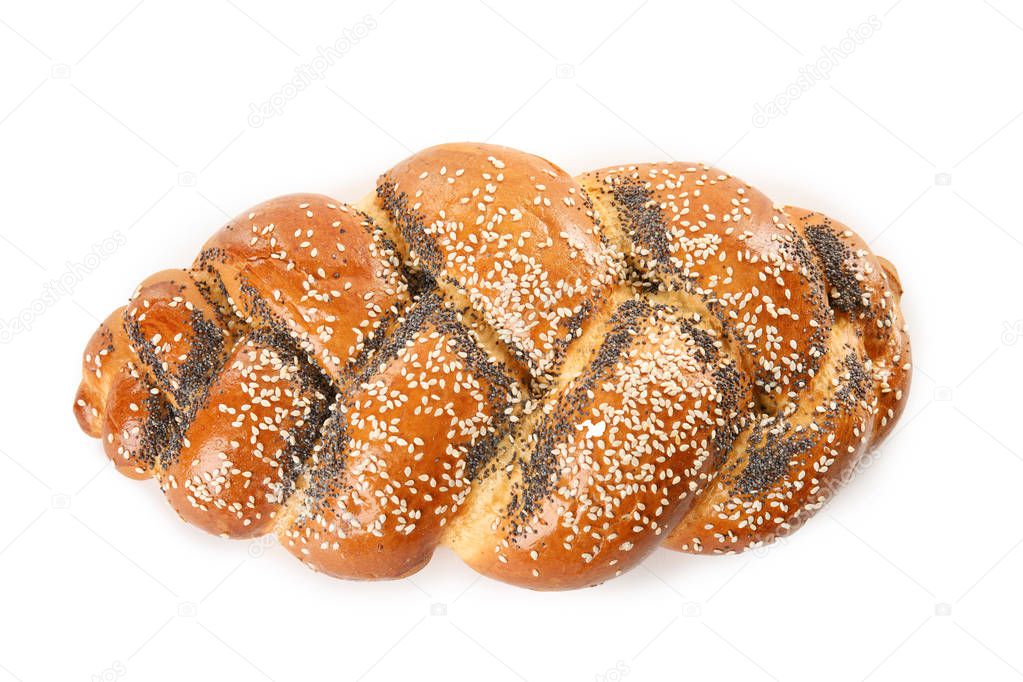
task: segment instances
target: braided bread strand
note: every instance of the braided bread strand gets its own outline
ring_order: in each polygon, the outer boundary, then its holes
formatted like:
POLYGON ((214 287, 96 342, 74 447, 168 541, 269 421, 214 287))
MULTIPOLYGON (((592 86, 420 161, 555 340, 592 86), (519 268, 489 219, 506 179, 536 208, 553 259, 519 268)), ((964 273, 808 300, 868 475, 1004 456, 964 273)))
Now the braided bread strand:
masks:
POLYGON ((631 568, 659 545, 687 552, 737 552, 793 531, 824 503, 862 456, 889 432, 903 409, 910 378, 909 345, 899 307, 901 288, 895 270, 847 227, 816 212, 773 204, 755 189, 717 169, 682 163, 612 167, 573 178, 545 159, 491 144, 448 144, 418 152, 380 177, 376 192, 352 207, 321 195, 290 195, 267 202, 232 220, 207 243, 191 268, 154 274, 100 326, 86 347, 75 412, 83 431, 100 439, 119 471, 133 478, 155 477, 180 517, 212 533, 237 538, 275 533, 283 546, 313 568, 342 578, 398 578, 420 569, 443 543, 486 576, 541 590, 594 585, 631 568))

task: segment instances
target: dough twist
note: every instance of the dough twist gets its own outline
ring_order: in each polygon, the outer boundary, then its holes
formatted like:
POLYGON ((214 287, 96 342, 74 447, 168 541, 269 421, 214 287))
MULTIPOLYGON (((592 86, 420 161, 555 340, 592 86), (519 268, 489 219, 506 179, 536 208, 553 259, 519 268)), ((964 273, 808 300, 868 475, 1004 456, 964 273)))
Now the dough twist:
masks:
POLYGON ((760 192, 722 171, 697 164, 669 163, 608 168, 574 177, 540 157, 489 144, 448 144, 418 152, 380 177, 376 192, 352 207, 321 195, 291 195, 268 201, 231 221, 210 239, 191 268, 154 274, 101 325, 87 346, 75 411, 83 430, 98 438, 122 474, 156 479, 181 518, 213 533, 236 538, 276 533, 282 545, 313 568, 345 578, 397 578, 422 568, 440 543, 449 546, 476 570, 500 580, 543 590, 594 585, 631 568, 658 545, 689 552, 740 552, 795 529, 821 505, 862 456, 889 432, 903 407, 910 378, 909 345, 899 307, 901 288, 894 268, 844 225, 814 211, 774 205, 760 192))

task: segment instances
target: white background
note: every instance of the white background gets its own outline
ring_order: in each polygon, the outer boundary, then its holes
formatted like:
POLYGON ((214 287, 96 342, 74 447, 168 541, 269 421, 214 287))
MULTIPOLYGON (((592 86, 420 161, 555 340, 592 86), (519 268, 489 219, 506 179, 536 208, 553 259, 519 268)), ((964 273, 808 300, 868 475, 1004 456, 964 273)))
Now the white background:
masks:
POLYGON ((1023 151, 1023 7, 1012 0, 824 2, 464 2, 432 6, 414 0, 287 3, 253 0, 4 3, 0 8, 0 284, 4 343, 0 347, 0 680, 362 679, 641 680, 675 677, 754 680, 1014 679, 1023 675, 1020 391, 1023 362, 1021 155, 1023 151), (694 557, 661 551, 633 572, 602 587, 570 593, 532 593, 478 578, 445 550, 414 579, 378 585, 336 581, 311 573, 270 542, 222 541, 180 523, 152 484, 124 480, 106 463, 99 444, 80 433, 70 413, 82 348, 97 323, 151 271, 185 265, 224 218, 279 193, 313 190, 353 201, 371 189, 376 175, 419 147, 462 139, 489 140, 540 153, 575 173, 609 164, 673 159, 715 162, 784 202, 821 209, 854 227, 900 269, 917 365, 908 409, 896 433, 848 488, 801 532, 765 552, 731 557, 694 557), (249 115, 348 30, 363 34, 332 66, 261 122, 249 115), (772 101, 827 53, 831 77, 795 89, 785 114, 754 126, 755 107, 772 101), (879 28, 845 54, 842 40, 873 15, 879 28), (125 242, 100 260, 91 255, 104 238, 125 242), (54 297, 46 282, 63 277, 69 286, 54 297))

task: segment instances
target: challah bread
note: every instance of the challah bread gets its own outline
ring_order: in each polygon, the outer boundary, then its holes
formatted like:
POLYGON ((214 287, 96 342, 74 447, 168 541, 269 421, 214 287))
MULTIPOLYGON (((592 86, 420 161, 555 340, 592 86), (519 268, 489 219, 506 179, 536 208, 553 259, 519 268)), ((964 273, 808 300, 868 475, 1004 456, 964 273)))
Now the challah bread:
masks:
POLYGON ((319 195, 282 196, 240 215, 212 237, 190 269, 157 273, 101 325, 86 348, 75 412, 83 430, 101 440, 119 471, 133 478, 155 477, 181 517, 211 533, 238 538, 275 533, 282 545, 314 569, 344 578, 398 578, 422 568, 439 545, 448 545, 475 570, 499 580, 543 590, 594 585, 628 570, 659 545, 693 553, 742 551, 793 531, 824 503, 861 457, 889 432, 903 408, 910 379, 909 345, 899 307, 901 288, 894 268, 844 225, 813 211, 777 205, 735 177, 699 164, 671 163, 608 168, 573 178, 543 158, 491 144, 447 144, 415 154, 380 177, 375 192, 353 206, 319 195))

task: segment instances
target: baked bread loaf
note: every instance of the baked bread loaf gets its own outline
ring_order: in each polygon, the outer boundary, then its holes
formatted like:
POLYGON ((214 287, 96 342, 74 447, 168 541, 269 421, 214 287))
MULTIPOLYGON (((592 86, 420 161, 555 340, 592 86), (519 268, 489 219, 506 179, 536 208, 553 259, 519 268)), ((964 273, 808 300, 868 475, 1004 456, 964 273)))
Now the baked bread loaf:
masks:
POLYGON ((849 474, 859 458, 883 439, 902 412, 910 379, 910 349, 899 307, 901 288, 895 269, 844 225, 818 212, 776 204, 734 176, 702 164, 673 163, 610 167, 573 177, 543 158, 500 146, 450 143, 417 153, 380 176, 375 192, 354 206, 311 193, 280 197, 240 214, 212 237, 189 269, 157 272, 101 325, 87 346, 74 410, 84 432, 101 439, 108 456, 127 477, 155 478, 181 518, 219 536, 245 538, 274 533, 284 547, 315 569, 343 578, 400 578, 425 566, 438 545, 447 545, 476 570, 498 580, 538 589, 574 588, 600 583, 633 567, 659 545, 691 553, 734 552, 763 544, 800 526, 849 474))

